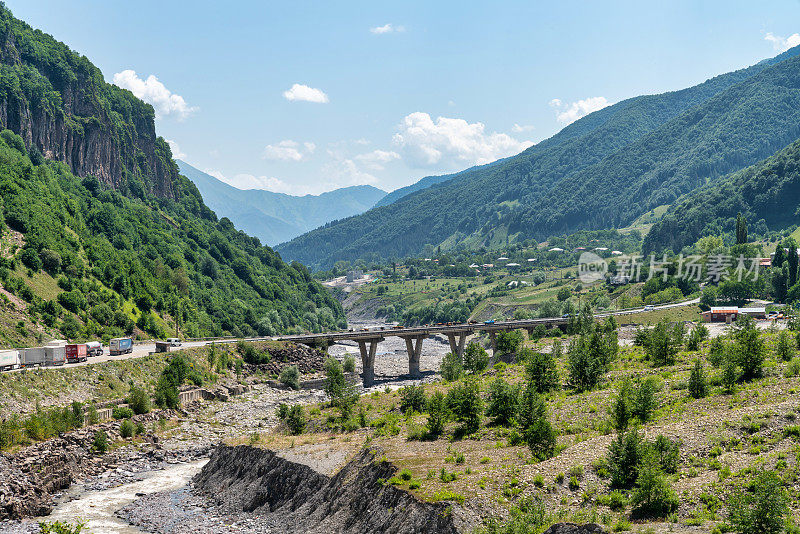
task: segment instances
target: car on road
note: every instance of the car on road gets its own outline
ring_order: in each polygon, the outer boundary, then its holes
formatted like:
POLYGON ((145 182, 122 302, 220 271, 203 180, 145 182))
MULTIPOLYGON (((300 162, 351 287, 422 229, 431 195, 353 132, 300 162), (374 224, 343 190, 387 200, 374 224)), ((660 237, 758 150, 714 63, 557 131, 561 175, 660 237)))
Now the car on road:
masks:
POLYGON ((651 311, 655 309, 653 305, 647 305, 643 307, 644 311, 651 311))
POLYGON ((169 338, 165 341, 167 341, 171 347, 178 347, 182 345, 182 341, 178 338, 169 338))

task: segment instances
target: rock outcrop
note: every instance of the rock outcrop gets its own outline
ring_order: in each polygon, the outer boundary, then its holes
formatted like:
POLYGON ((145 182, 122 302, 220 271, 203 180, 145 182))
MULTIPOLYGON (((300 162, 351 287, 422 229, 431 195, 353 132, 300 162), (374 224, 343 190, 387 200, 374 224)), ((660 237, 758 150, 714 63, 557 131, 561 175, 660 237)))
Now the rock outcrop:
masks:
POLYGON ((126 193, 141 195, 144 191, 159 196, 173 198, 179 195, 178 172, 167 143, 155 134, 153 107, 135 98, 130 92, 106 83, 101 72, 84 57, 70 50, 67 46, 15 19, 7 8, 0 6, 0 62, 3 68, 0 95, 0 129, 9 129, 21 136, 28 148, 36 147, 46 158, 66 163, 77 177, 93 176, 100 181, 126 193))
POLYGON ((379 459, 379 453, 373 449, 365 449, 332 478, 321 474, 309 467, 286 460, 268 450, 244 446, 233 447, 219 446, 212 455, 211 459, 193 481, 196 491, 214 500, 229 512, 249 512, 279 515, 285 519, 281 524, 290 525, 286 532, 336 532, 350 534, 364 534, 376 532, 410 533, 457 533, 452 508, 446 503, 428 503, 419 501, 410 494, 384 482, 397 471, 396 467, 384 460, 379 459))
POLYGON ((607 532, 600 526, 596 524, 590 524, 580 525, 572 523, 560 523, 552 525, 543 534, 607 534, 607 532))

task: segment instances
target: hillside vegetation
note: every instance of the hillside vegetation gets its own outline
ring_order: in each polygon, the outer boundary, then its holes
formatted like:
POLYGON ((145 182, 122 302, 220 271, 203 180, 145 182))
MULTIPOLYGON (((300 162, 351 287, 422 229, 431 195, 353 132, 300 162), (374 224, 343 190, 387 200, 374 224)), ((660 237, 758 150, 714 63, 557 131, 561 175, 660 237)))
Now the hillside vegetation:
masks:
POLYGON ((673 202, 681 195, 723 175, 759 161, 785 146, 799 135, 800 102, 798 49, 793 49, 771 60, 718 77, 686 90, 629 99, 584 117, 545 141, 499 164, 462 173, 456 178, 406 196, 390 205, 372 210, 360 216, 333 223, 278 247, 283 256, 317 267, 328 267, 338 260, 401 257, 419 253, 426 243, 454 249, 463 246, 499 246, 527 238, 543 239, 582 228, 622 227, 654 208, 673 202))
POLYGON ((723 180, 696 190, 673 205, 659 222, 655 224, 645 239, 643 246, 646 252, 670 249, 676 252, 694 243, 703 236, 731 234, 738 213, 755 223, 750 227, 752 232, 758 234, 782 229, 798 222, 797 208, 800 204, 800 141, 796 141, 774 155, 723 180))

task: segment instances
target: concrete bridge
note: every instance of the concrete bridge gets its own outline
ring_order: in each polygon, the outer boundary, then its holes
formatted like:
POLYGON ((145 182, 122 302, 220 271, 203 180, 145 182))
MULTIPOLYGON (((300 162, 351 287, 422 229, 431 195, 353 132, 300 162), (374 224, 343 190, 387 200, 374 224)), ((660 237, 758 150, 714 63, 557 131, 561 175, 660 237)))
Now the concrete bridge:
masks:
POLYGON ((320 347, 327 347, 342 341, 356 341, 359 347, 362 363, 364 387, 368 387, 374 384, 374 364, 378 343, 384 341, 386 337, 398 337, 405 340, 409 361, 409 373, 413 376, 421 376, 419 366, 423 340, 427 337, 436 334, 447 335, 452 352, 462 357, 466 347, 466 338, 477 332, 486 332, 489 336, 494 350, 497 333, 520 329, 525 329, 530 334, 538 326, 565 328, 569 324, 570 318, 541 318, 527 320, 475 322, 455 324, 426 325, 415 327, 382 327, 342 332, 281 336, 276 339, 320 347))
MULTIPOLYGON (((378 343, 384 341, 386 337, 399 337, 405 340, 409 359, 409 373, 413 376, 420 376, 419 364, 423 339, 431 335, 438 334, 446 335, 450 343, 451 351, 463 357, 467 336, 480 332, 488 333, 494 350, 496 333, 520 329, 527 330, 529 334, 538 326, 566 328, 570 321, 569 316, 559 318, 542 318, 522 320, 475 322, 452 324, 425 325, 416 327, 382 327, 341 332, 280 336, 274 339, 306 344, 312 346, 327 347, 341 341, 356 341, 359 346, 362 362, 364 387, 368 387, 374 384, 374 364, 378 343)), ((699 298, 685 301, 661 305, 640 307, 594 314, 594 319, 602 319, 611 316, 622 316, 656 310, 699 304, 699 298)))

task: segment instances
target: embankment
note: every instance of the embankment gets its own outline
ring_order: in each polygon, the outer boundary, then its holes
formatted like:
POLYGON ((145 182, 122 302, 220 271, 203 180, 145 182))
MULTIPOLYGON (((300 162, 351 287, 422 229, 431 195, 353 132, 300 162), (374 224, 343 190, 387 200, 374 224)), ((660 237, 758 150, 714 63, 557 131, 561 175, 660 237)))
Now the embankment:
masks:
POLYGON ((374 449, 364 449, 335 475, 328 477, 304 465, 288 461, 269 450, 245 446, 220 446, 213 452, 211 459, 193 481, 195 490, 215 502, 227 513, 245 512, 280 516, 288 532, 337 532, 349 534, 364 534, 376 532, 413 533, 459 533, 456 507, 446 503, 432 503, 422 502, 409 493, 385 483, 397 471, 396 467, 382 458, 380 452, 374 449))

